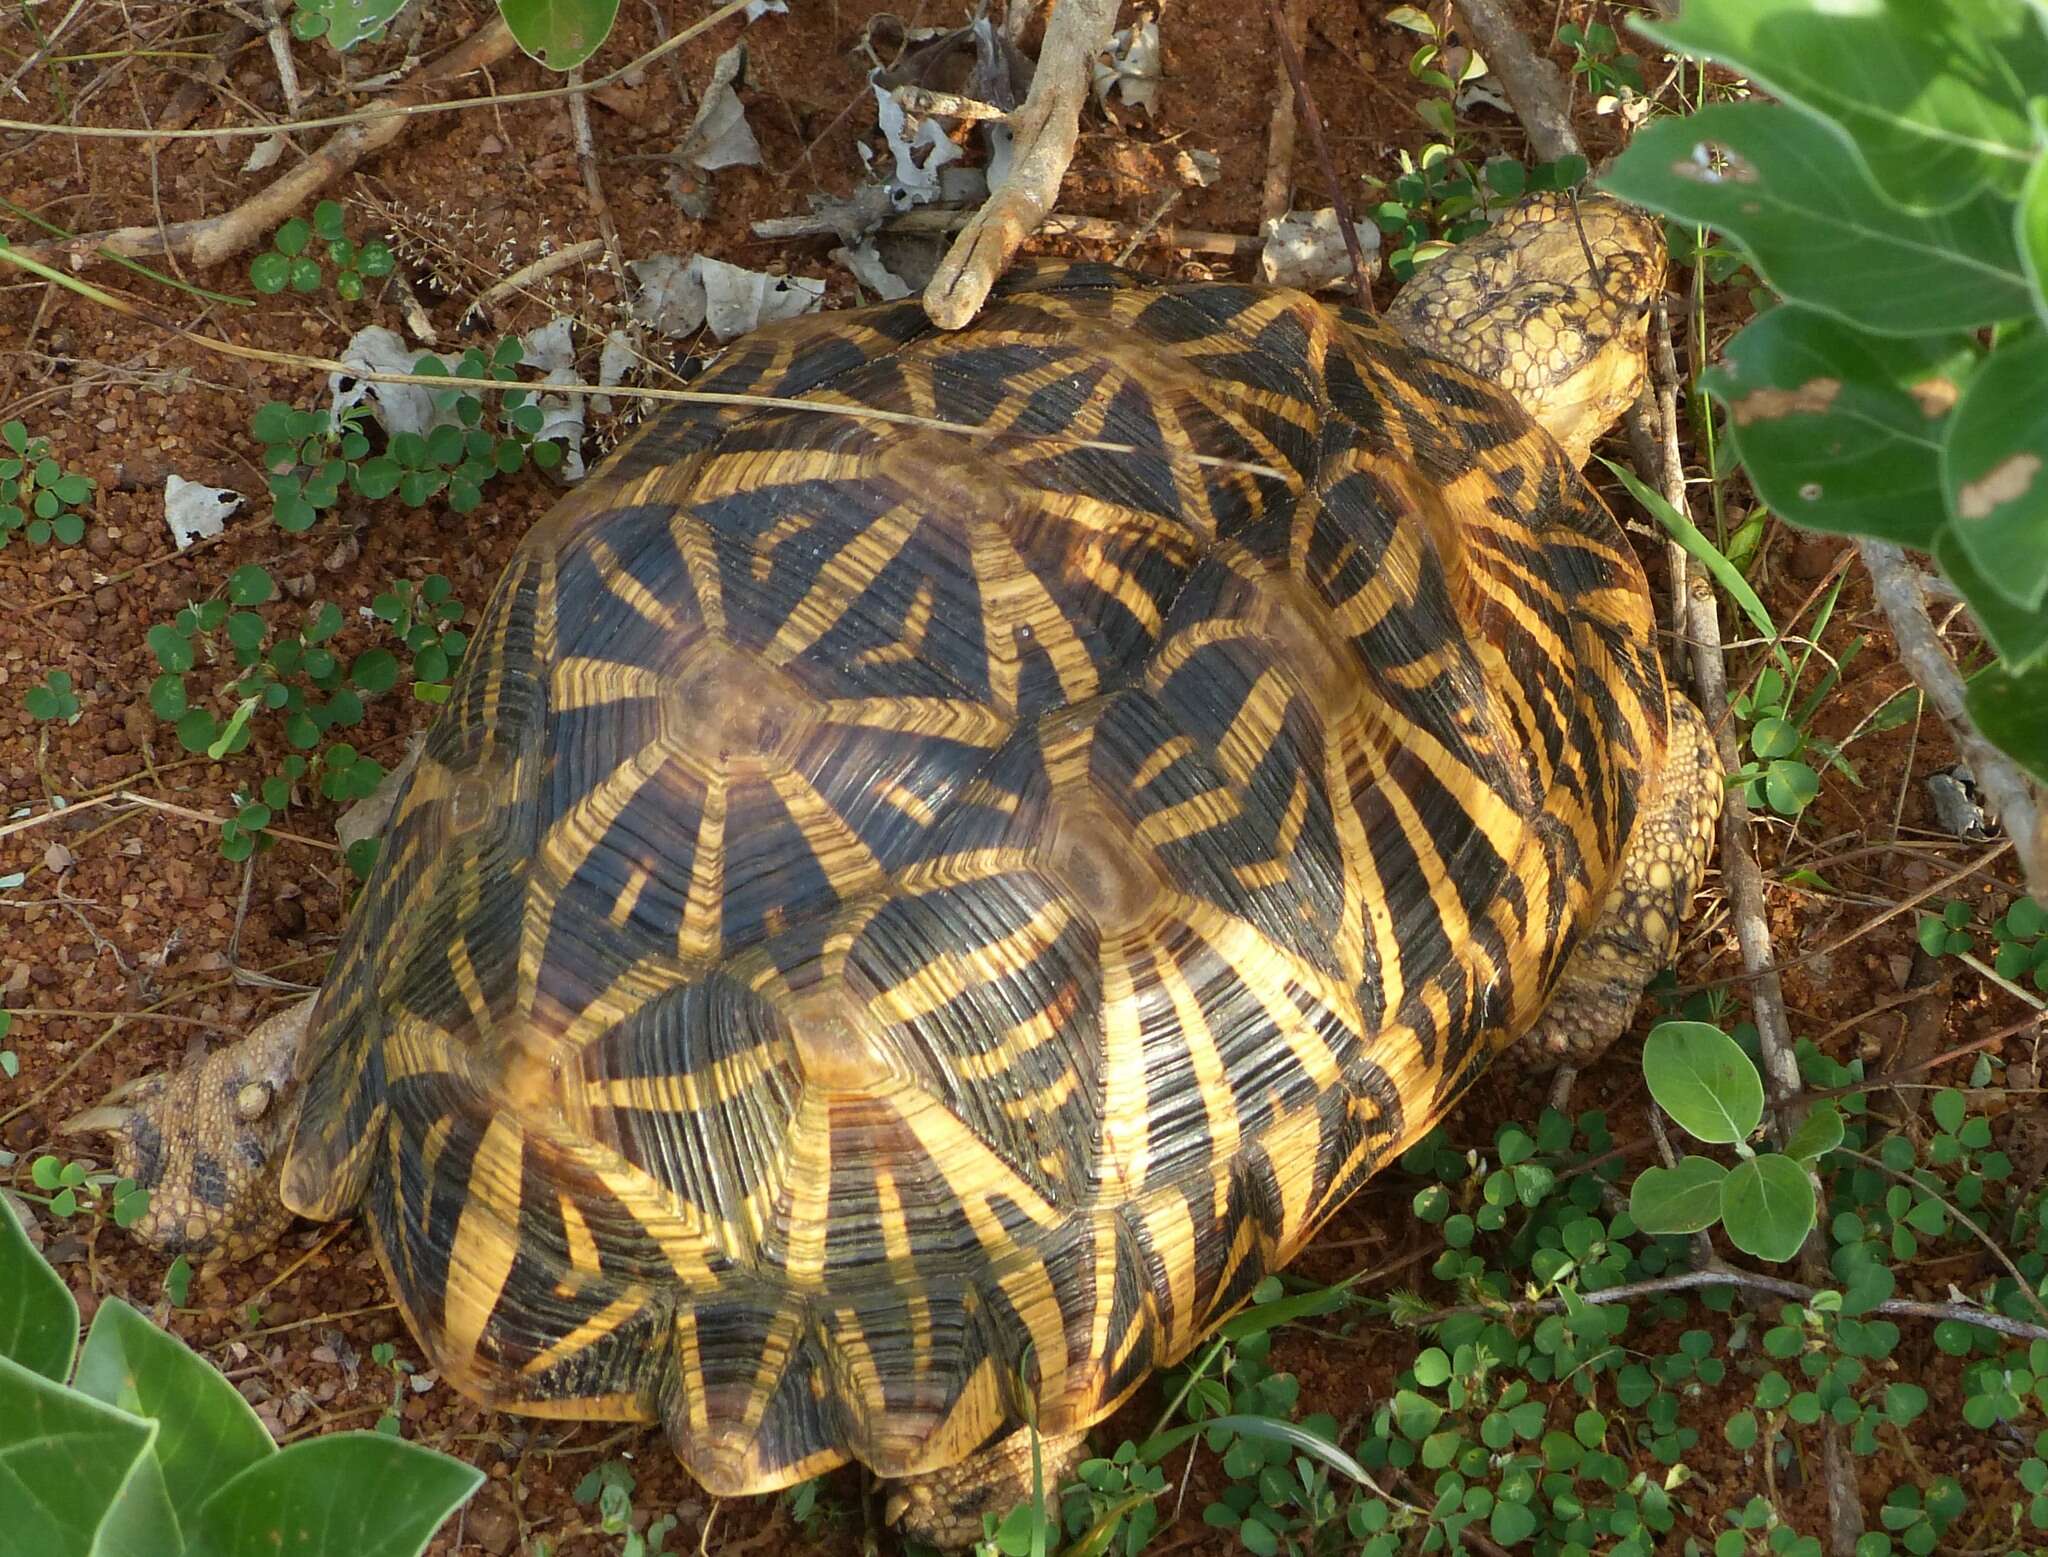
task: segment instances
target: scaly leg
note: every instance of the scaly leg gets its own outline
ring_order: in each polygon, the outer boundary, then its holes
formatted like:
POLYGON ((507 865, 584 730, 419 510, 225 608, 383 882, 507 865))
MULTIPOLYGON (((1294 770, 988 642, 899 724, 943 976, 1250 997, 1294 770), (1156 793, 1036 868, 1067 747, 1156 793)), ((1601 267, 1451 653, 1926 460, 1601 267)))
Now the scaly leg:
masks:
POLYGON ((209 1254, 219 1250, 232 1259, 246 1258, 275 1242, 293 1218, 278 1196, 276 1153, 281 1146, 298 1051, 314 1004, 306 999, 268 1018, 246 1037, 180 1069, 140 1078, 117 1087, 97 1105, 63 1122, 60 1132, 111 1136, 115 1171, 150 1193, 149 1210, 130 1230, 167 1253, 209 1254))

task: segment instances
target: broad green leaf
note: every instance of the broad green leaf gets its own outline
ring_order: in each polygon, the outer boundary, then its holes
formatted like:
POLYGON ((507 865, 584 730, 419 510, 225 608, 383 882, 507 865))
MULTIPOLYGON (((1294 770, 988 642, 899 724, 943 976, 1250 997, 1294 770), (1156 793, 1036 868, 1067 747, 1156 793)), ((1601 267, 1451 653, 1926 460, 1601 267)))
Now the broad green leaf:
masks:
POLYGON ((612 28, 620 0, 500 0, 499 10, 514 37, 524 51, 549 68, 565 72, 584 62, 600 47, 612 28))
POLYGON ((1727 233, 1747 248, 1764 280, 1787 298, 1882 334, 1920 334, 1971 328, 2027 314, 2033 309, 2007 206, 1986 193, 1942 214, 1915 215, 1889 205, 1880 197, 1848 146, 1825 125, 1793 107, 1750 101, 1708 106, 1693 116, 1658 119, 1643 127, 1603 180, 1604 187, 1633 202, 1727 233))
POLYGON ((1668 23, 1636 19, 1639 30, 1672 49, 1732 66, 1770 94, 1838 124, 1888 199, 1912 210, 1947 209, 1987 184, 2009 193, 2018 183, 2033 152, 2026 85, 2048 79, 2048 42, 2020 0, 1867 0, 1823 5, 1811 0, 1688 0, 1679 16, 1668 23))
POLYGON ((1702 387, 1728 408, 1730 435, 1759 495, 1773 510, 1797 524, 1838 533, 1866 535, 1927 550, 1943 522, 1940 463, 1945 420, 1973 369, 1975 352, 1965 336, 1910 338, 1870 335, 1801 306, 1774 307, 1745 328, 1725 346, 1721 362, 1702 376, 1702 387))
POLYGON ((1804 1166, 1781 1154, 1765 1153, 1737 1164, 1728 1174, 1722 1189, 1722 1223, 1729 1238, 1739 1249, 1760 1259, 1781 1262, 1795 1257, 1814 1224, 1816 1204, 1811 1180, 1804 1166))
POLYGON ((1764 1103, 1762 1080, 1753 1063, 1734 1041, 1714 1027, 1700 1022, 1676 1021, 1659 1024, 1647 1037, 1643 1058, 1644 1076, 1657 1103, 1682 1127, 1702 1141, 1731 1144, 1746 1140, 1761 1120, 1764 1103))
POLYGON ((2013 606, 1976 565, 1950 526, 1936 536, 1933 551, 1941 572, 1953 582, 1969 604, 1981 630, 2013 672, 2023 673, 2048 660, 2048 611, 2030 611, 2013 606))
POLYGON ((1839 1146, 1844 1138, 1844 1127, 1839 1110, 1833 1100, 1823 1099, 1813 1104, 1798 1128, 1785 1144, 1785 1154, 1798 1161, 1809 1163, 1839 1146))
POLYGON ((1966 706, 1972 721, 1986 738, 2020 762, 2043 784, 2048 784, 2048 661, 2043 661, 2025 673, 2015 674, 2002 665, 1993 665, 1972 678, 1966 687, 1966 706))
POLYGON ((1674 1168, 1653 1167, 1644 1170, 1632 1185, 1629 1201, 1629 1215, 1643 1231, 1655 1234, 1687 1234, 1711 1227, 1720 1218, 1722 1186, 1728 1170, 1721 1164, 1703 1156, 1693 1155, 1681 1159, 1674 1168))
POLYGON ((131 1467, 129 1475, 102 1518, 90 1557, 164 1557, 168 1539, 176 1540, 177 1525, 167 1491, 160 1462, 153 1451, 140 1455, 131 1467))
POLYGON ((108 1297, 97 1311, 79 1362, 75 1386, 81 1392, 137 1416, 156 1420, 160 1430, 154 1449, 179 1527, 187 1529, 201 1504, 232 1477, 275 1451, 270 1435, 239 1392, 190 1349, 121 1300, 108 1297))
MULTIPOLYGON (((2048 324, 2048 154, 2036 159, 2024 182, 2015 213, 2015 240, 2021 258, 2032 283, 2034 306, 2040 319, 2048 324)), ((2048 141, 2048 127, 2044 127, 2043 139, 2048 141)))
POLYGON ((403 1440, 375 1432, 343 1432, 301 1441, 248 1467, 219 1490, 199 1509, 184 1557, 239 1557, 258 1551, 269 1557, 417 1557, 440 1524, 477 1489, 484 1477, 474 1468, 403 1440))
POLYGON ((1942 465, 1943 484, 1956 542, 1994 587, 2022 610, 2038 612, 2048 598, 2048 340, 2037 333, 1997 350, 1979 366, 1949 421, 1942 465))
POLYGON ((148 1456, 156 1426, 69 1390, 0 1356, 0 1527, 8 1550, 43 1557, 90 1557, 105 1515, 148 1456))
POLYGON ((327 36, 335 49, 345 51, 378 35, 386 24, 403 8, 404 0, 327 0, 323 10, 328 19, 327 36))
POLYGON ((78 1309, 67 1287, 28 1240, 10 1203, 0 1196, 0 1357, 10 1358, 25 1369, 61 1383, 68 1377, 77 1345, 78 1309))

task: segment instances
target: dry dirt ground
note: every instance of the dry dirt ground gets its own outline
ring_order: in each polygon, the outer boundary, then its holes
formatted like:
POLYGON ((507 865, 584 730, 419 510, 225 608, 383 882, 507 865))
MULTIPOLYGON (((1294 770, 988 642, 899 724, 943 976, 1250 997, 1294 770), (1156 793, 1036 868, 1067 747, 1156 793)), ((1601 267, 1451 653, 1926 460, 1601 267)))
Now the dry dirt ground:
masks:
MULTIPOLYGON (((0 551, 0 781, 10 819, 70 802, 77 816, 0 836, 0 976, 21 1074, 0 1081, 0 1138, 18 1185, 62 1118, 107 1088, 240 1032, 272 996, 235 973, 315 981, 346 917, 350 881, 332 846, 333 808, 313 797, 281 823, 291 831, 247 870, 222 858, 212 816, 283 754, 274 728, 225 765, 189 756, 149 712, 146 631, 253 561, 351 609, 343 648, 375 641, 353 610, 395 580, 443 572, 472 605, 555 488, 533 472, 496 484, 473 514, 348 501, 301 538, 277 529, 260 499, 215 542, 175 552, 162 517, 166 475, 261 494, 250 415, 268 399, 320 404, 317 376, 220 357, 38 281, 0 272, 0 420, 20 419, 98 487, 83 544, 0 551), (73 677, 82 714, 70 725, 32 720, 22 694, 54 669, 73 677), (186 813, 91 802, 127 790, 186 813)), ((1884 911, 1953 873, 1952 895, 1976 899, 2007 879, 1995 846, 1955 839, 1937 826, 1920 781, 1952 759, 1938 729, 1909 726, 1855 745, 1857 785, 1835 775, 1797 832, 1772 824, 1760 838, 1795 1027, 1841 1057, 1929 1053, 2012 1024, 2022 1009, 1969 980, 1907 1007, 1914 916, 1884 911), (1832 891, 1784 883, 1795 868, 1821 875, 1832 891)), ((858 44, 878 9, 860 0, 795 0, 747 29, 753 81, 743 95, 766 165, 720 172, 705 219, 679 210, 658 156, 676 144, 736 20, 597 98, 590 113, 606 196, 626 255, 706 253, 741 265, 828 277, 832 306, 853 295, 825 240, 765 243, 748 226, 855 185, 875 118, 858 44)), ((157 126, 237 27, 224 7, 130 0, 89 6, 46 61, 22 71, 35 43, 12 15, 0 28, 5 114, 59 129, 0 132, 0 229, 18 244, 39 237, 26 213, 78 233, 224 212, 276 175, 242 171, 253 141, 201 137, 148 144, 74 138, 65 126, 157 126)), ((393 1376, 370 1358, 378 1341, 417 1362, 357 1227, 301 1227, 258 1263, 204 1275, 176 1312, 163 1305, 163 1262, 115 1231, 40 1218, 41 1236, 88 1312, 107 1293, 148 1308, 228 1371, 283 1437, 369 1424, 392 1399, 393 1376)), ((444 114, 414 129, 331 189, 357 230, 409 235, 459 274, 453 299, 409 265, 444 340, 460 346, 464 287, 595 232, 562 99, 444 114)), ((711 1509, 649 1432, 523 1420, 479 1411, 433 1385, 403 1392, 404 1433, 486 1466, 491 1480, 437 1552, 505 1553, 538 1536, 569 1555, 615 1551, 570 1491, 603 1458, 628 1457, 640 1479, 638 1509, 682 1516, 673 1544, 717 1552, 858 1550, 861 1483, 850 1471, 830 1478, 822 1503, 836 1514, 801 1532, 766 1502, 711 1509)), ((1061 208, 1140 226, 1170 192, 1175 149, 1214 152, 1221 177, 1182 194, 1170 222, 1246 235, 1256 230, 1275 86, 1267 15, 1242 0, 1165 0, 1165 82, 1155 113, 1090 114, 1061 208)), ((1407 63, 1415 37, 1385 22, 1378 0, 1316 0, 1303 53, 1348 192, 1426 140, 1407 63)), ((365 323, 401 324, 391 300, 286 294, 231 308, 97 264, 88 268, 183 325, 274 350, 331 354, 365 323)), ((1304 1377, 1302 1408, 1350 1420, 1388 1390, 1413 1338, 1355 1325, 1345 1335, 1285 1335, 1273 1357, 1304 1377)), ((1361 1195, 1304 1265, 1322 1278, 1384 1270, 1365 1286, 1427 1285, 1424 1237, 1397 1176, 1361 1195)), ((1819 718, 1818 734, 1840 738, 1906 685, 1859 580, 1852 576, 1823 642, 1831 653, 1868 639, 1819 718)), ((204 130, 283 117, 279 72, 263 39, 243 37, 189 122, 204 130)), ((1771 524, 1750 572, 1782 623, 1843 563, 1838 547, 1771 524)), ((630 0, 592 72, 622 63, 703 14, 690 0, 630 0)), ((1716 883, 1681 956, 1686 985, 1726 981, 1741 971, 1716 883)), ((1488 1142, 1495 1121, 1541 1108, 1533 1086, 1491 1079, 1450 1124, 1456 1139, 1488 1142)), ((389 763, 432 710, 392 695, 374 700, 356 744, 389 763)), ((308 114, 357 104, 325 43, 295 49, 308 114)), ((1627 1047, 1582 1083, 1579 1099, 1639 1117, 1642 1088, 1627 1047)), ((1250 265, 1149 242, 1131 260, 1151 272, 1250 275, 1250 265)), ((564 275, 555 301, 601 321, 618 291, 599 265, 564 275)), ((1563 63, 1550 28, 1619 9, 1566 0, 1523 7, 1531 36, 1563 63)), ((1200 1524, 1198 1486, 1158 1550, 1222 1552, 1235 1541, 1200 1524)), ((432 7, 421 43, 439 51, 483 21, 478 0, 432 7)), ((519 57, 465 88, 470 96, 545 88, 558 80, 519 57)), ((1328 183, 1303 135, 1290 170, 1297 208, 1328 204, 1328 183)), ((1521 154, 1520 129, 1480 107, 1467 120, 1486 147, 1521 154)), ((245 261, 181 279, 250 298, 245 261)), ((1577 119, 1595 156, 1614 145, 1614 124, 1581 99, 1577 119)), ((507 331, 543 323, 546 304, 521 300, 497 321, 507 331)), ((1739 294, 1710 298, 1715 339, 1740 320, 1739 294)), ((388 45, 349 61, 360 80, 401 62, 388 45)), ((907 22, 958 24, 956 11, 919 1, 907 22)), ((1117 1430, 1142 1431, 1159 1402, 1144 1395, 1117 1430)), ((1738 687, 1758 665, 1754 645, 1730 650, 1738 687)), ((1712 1477, 1719 1435, 1707 1432, 1696 1462, 1712 1477)), ((1660 573, 1662 547, 1642 531, 1644 558, 1660 573)))

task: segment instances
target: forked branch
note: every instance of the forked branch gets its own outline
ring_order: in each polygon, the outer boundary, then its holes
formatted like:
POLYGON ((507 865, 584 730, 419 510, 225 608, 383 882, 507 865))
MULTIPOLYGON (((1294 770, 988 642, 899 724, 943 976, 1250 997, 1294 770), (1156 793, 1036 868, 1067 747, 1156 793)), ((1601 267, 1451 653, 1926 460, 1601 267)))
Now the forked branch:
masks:
POLYGON ((1043 47, 1027 98, 1009 121, 1015 142, 1008 172, 941 260, 923 296, 927 315, 942 329, 957 329, 972 321, 1016 251, 1051 211, 1077 143, 1081 110, 1090 90, 1092 61, 1109 46, 1117 8, 1116 0, 1057 0, 1047 21, 1043 47))

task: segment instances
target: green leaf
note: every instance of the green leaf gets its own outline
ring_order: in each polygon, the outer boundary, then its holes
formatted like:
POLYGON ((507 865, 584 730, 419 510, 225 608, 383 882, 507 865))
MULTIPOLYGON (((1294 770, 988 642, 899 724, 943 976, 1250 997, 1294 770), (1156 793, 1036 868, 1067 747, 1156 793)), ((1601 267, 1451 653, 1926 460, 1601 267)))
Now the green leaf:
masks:
POLYGON ((2015 239, 2023 263, 2031 281, 2036 312, 2042 322, 2048 325, 2048 157, 2038 157, 2024 181, 2015 215, 2015 239))
POLYGON ((9 1550, 47 1557, 155 1557, 164 1547, 148 1541, 149 1490, 158 1473, 150 1449, 158 1429, 147 1422, 69 1389, 0 1356, 0 1528, 4 1528, 9 1550), (108 1516, 118 1501, 126 1515, 114 1529, 108 1516))
POLYGON ((1833 1100, 1823 1099, 1813 1105, 1785 1147, 1786 1155, 1798 1161, 1810 1163, 1840 1145, 1844 1135, 1844 1128, 1839 1110, 1833 1100))
POLYGON ((276 589, 270 573, 260 565, 250 564, 236 568, 228 580, 228 598, 237 606, 251 606, 264 603, 275 597, 276 589))
POLYGON ((1673 1168, 1653 1167, 1644 1169, 1630 1189, 1629 1214, 1643 1231, 1655 1234, 1687 1234, 1711 1227, 1720 1218, 1723 1182, 1728 1170, 1721 1164, 1703 1156, 1693 1155, 1681 1159, 1673 1168))
POLYGON ((192 670, 195 660, 191 638, 167 624, 159 624, 148 629, 146 640, 163 670, 174 674, 192 670))
POLYGON ((211 714, 203 708, 191 708, 176 721, 175 730, 179 740, 186 750, 196 755, 206 752, 214 740, 216 732, 215 722, 211 714))
POLYGON ((1793 522, 1831 532, 1871 536, 1925 549, 1931 546, 1946 512, 1941 495, 1942 420, 1974 367, 1975 351, 1967 337, 1902 338, 1868 334, 1803 306, 1772 308, 1745 328, 1724 347, 1721 362, 1701 377, 1702 387, 1727 407, 1736 450, 1766 504, 1793 522))
POLYGON ((1968 602, 1985 637, 2014 671, 2024 672, 2048 660, 2048 611, 2030 611, 2014 607, 1981 571, 1962 546, 1953 524, 1936 536, 1932 550, 1941 572, 1952 582, 1968 602))
POLYGON ((1764 1099, 1761 1077, 1747 1055, 1725 1034, 1705 1023, 1680 1021, 1661 1023, 1646 1039, 1643 1058, 1644 1074, 1654 1098, 1675 1121, 1701 1141, 1730 1144, 1744 1141, 1761 1121, 1764 1099))
POLYGON ((1789 106, 1750 101, 1708 106, 1692 116, 1657 119, 1642 127, 1602 183, 1625 199, 1730 234, 1748 250, 1764 280, 1788 299, 1881 334, 1921 334, 1972 328, 2031 313, 2033 306, 2005 204, 1983 194, 1940 214, 1914 215, 1881 199, 1849 146, 1829 126, 1789 106))
POLYGON ((26 1370, 61 1383, 68 1377, 77 1345, 78 1309, 67 1286, 29 1241, 17 1219, 11 1203, 0 1197, 0 1357, 9 1358, 26 1370))
POLYGON ((184 1557, 239 1557, 258 1550, 268 1557, 416 1557, 439 1526, 484 1480, 480 1471, 400 1439, 372 1432, 343 1432, 301 1441, 244 1469, 215 1493, 198 1512, 184 1557))
POLYGON ((1736 1165, 1723 1183, 1722 1222, 1730 1240, 1742 1251, 1761 1259, 1778 1262, 1793 1259, 1815 1222, 1816 1202, 1808 1170, 1787 1156, 1766 1152, 1736 1165))
POLYGON ((261 294, 275 295, 283 292, 289 283, 292 263, 288 257, 271 249, 256 256, 250 263, 249 274, 252 287, 261 294))
POLYGON ((202 1504, 239 1473, 276 1452, 268 1432, 238 1391, 194 1352, 118 1298, 108 1298, 100 1305, 81 1355, 74 1387, 87 1396, 158 1424, 155 1454, 171 1509, 181 1529, 190 1529, 202 1504))
POLYGON ((1926 0, 1840 7, 1799 0, 1689 0, 1678 17, 1668 22, 1636 20, 1640 31, 1672 49, 1732 66, 1769 94, 1833 122, 1848 139, 1886 199, 1909 209, 1944 209, 1987 186, 2011 193, 2034 152, 2026 100, 2027 84, 2048 80, 2048 48, 2026 8, 2009 0, 1926 0))
POLYGON ((1719 549, 1662 495, 1642 482, 1632 471, 1601 456, 1601 461, 1618 478, 1642 506, 1656 518, 1738 603, 1761 634, 1775 641, 1779 635, 1772 617, 1750 583, 1719 549))
POLYGON ((522 49, 550 69, 567 72, 587 59, 602 45, 611 30, 617 13, 619 0, 500 0, 500 13, 522 49))
POLYGON ((2015 758, 2044 784, 2048 784, 2048 659, 2023 674, 2015 674, 2000 665, 1991 666, 1971 679, 1966 688, 1966 706, 1972 721, 1986 738, 2015 758))
POLYGON ((312 228, 317 235, 331 242, 342 240, 344 236, 344 209, 338 202, 328 199, 317 202, 312 215, 312 228))
POLYGON ((1950 420, 1940 469, 1955 538, 1985 579, 2021 610, 2039 611, 2048 597, 2048 393, 2048 340, 2036 335, 1994 352, 1978 369, 1950 420))
POLYGON ((356 657, 350 667, 349 680, 365 692, 379 693, 389 690, 396 682, 398 670, 396 658, 389 650, 371 649, 356 657))

